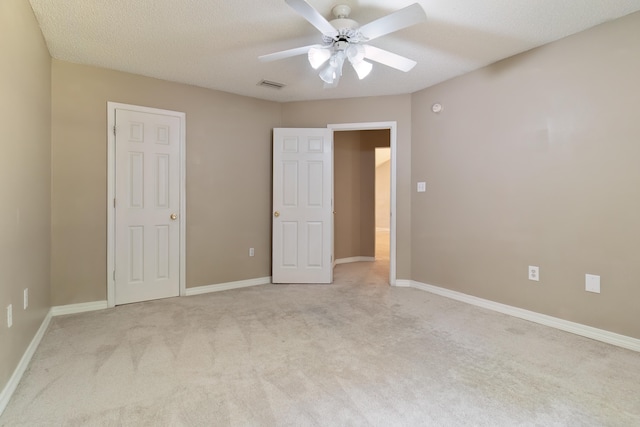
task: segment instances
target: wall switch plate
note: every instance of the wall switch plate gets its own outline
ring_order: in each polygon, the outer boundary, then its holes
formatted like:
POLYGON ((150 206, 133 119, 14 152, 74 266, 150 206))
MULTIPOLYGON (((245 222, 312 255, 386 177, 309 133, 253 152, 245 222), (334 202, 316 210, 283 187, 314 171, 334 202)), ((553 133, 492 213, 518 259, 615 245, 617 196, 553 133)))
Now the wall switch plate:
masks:
POLYGON ((585 277, 585 290, 589 292, 598 293, 600 293, 600 276, 598 275, 586 274, 585 277))
POLYGON ((426 190, 426 182, 417 182, 417 192, 425 192, 426 190))
POLYGON ((25 311, 28 307, 28 299, 29 295, 28 292, 28 288, 25 288, 23 292, 23 308, 25 311))
POLYGON ((529 280, 535 281, 539 281, 539 267, 537 266, 529 266, 528 269, 528 276, 529 280))
POLYGON ((12 304, 9 304, 7 307, 7 327, 10 328, 12 327, 12 304))
POLYGON ((256 254, 255 253, 254 248, 249 248, 249 256, 252 257, 256 254))

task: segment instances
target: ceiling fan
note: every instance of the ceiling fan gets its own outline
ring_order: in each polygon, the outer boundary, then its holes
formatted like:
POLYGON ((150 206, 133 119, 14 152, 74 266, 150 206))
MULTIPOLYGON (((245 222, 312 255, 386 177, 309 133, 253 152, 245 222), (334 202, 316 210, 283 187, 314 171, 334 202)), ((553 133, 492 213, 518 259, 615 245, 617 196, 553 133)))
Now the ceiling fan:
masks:
POLYGON ((352 9, 345 5, 338 5, 332 9, 335 19, 328 21, 312 6, 304 0, 285 0, 286 3, 322 33, 322 44, 316 44, 282 51, 260 56, 260 61, 272 61, 299 55, 306 54, 311 65, 314 69, 322 68, 319 73, 319 77, 325 82, 325 87, 336 87, 342 74, 342 70, 345 60, 349 61, 360 79, 365 78, 372 70, 373 64, 366 59, 406 72, 410 70, 416 65, 415 61, 388 51, 378 48, 366 43, 377 38, 425 21, 427 16, 418 2, 362 26, 348 17, 352 9))

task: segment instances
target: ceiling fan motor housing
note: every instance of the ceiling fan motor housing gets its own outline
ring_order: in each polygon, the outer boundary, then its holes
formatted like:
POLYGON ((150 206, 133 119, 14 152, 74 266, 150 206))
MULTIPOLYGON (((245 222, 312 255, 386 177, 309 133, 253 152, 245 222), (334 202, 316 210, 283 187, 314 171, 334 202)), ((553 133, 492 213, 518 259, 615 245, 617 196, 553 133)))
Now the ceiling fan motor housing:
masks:
POLYGON ((331 25, 337 29, 339 31, 343 29, 355 29, 359 27, 359 25, 357 21, 351 19, 345 18, 339 18, 329 21, 331 25))
POLYGON ((352 43, 358 43, 364 41, 364 39, 358 30, 359 26, 358 22, 350 19, 339 18, 329 22, 338 32, 338 34, 333 36, 323 35, 323 40, 325 44, 332 44, 338 47, 337 43, 343 42, 352 43))
POLYGON ((355 39, 357 34, 357 30, 360 24, 356 21, 348 18, 351 11, 350 7, 346 5, 337 5, 331 10, 336 19, 332 20, 328 22, 338 31, 338 36, 334 36, 333 40, 337 42, 343 41, 350 42, 358 42, 355 39))

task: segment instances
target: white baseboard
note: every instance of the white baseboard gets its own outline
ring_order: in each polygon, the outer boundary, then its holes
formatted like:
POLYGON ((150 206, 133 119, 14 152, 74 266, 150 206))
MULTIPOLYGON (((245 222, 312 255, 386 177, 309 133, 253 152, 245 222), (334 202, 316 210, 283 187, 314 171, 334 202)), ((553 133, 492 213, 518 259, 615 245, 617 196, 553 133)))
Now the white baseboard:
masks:
POLYGON ((248 287, 267 284, 271 283, 271 276, 253 279, 237 281, 224 283, 209 285, 194 287, 186 289, 186 296, 189 296, 215 292, 248 287))
POLYGON ((577 323, 508 305, 484 299, 448 289, 435 286, 414 281, 411 281, 411 287, 477 306, 554 328, 624 348, 640 352, 640 339, 635 338, 577 323))
POLYGON ((39 328, 14 371, 12 375, 4 388, 0 393, 0 415, 2 414, 19 383, 43 337, 52 317, 51 309, 45 317, 39 328))
POLYGON ((82 303, 65 305, 61 306, 55 306, 51 308, 51 315, 55 316, 73 314, 91 311, 95 311, 104 309, 108 309, 107 300, 97 301, 82 303))
POLYGON ((399 287, 412 287, 412 282, 411 280, 401 279, 396 279, 394 286, 399 287))
POLYGON ((338 259, 335 260, 335 264, 341 264, 357 262, 373 262, 375 261, 375 257, 371 257, 359 256, 357 257, 353 257, 338 259))

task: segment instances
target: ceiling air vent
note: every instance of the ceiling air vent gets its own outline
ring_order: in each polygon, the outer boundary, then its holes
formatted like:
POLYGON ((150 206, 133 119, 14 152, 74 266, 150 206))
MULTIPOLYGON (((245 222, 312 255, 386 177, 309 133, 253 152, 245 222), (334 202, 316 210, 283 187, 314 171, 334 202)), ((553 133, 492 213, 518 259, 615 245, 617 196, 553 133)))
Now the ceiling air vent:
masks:
POLYGON ((258 86, 262 86, 274 89, 280 89, 286 86, 285 84, 266 80, 261 80, 258 84, 258 86))

